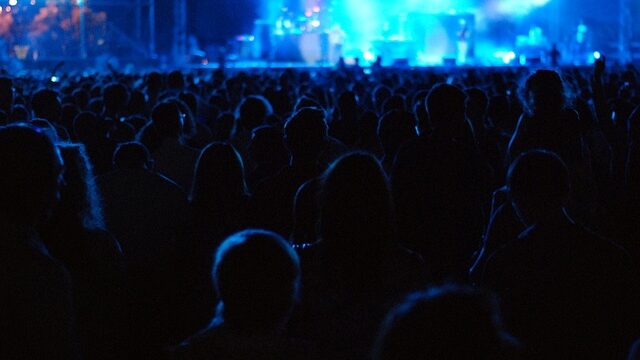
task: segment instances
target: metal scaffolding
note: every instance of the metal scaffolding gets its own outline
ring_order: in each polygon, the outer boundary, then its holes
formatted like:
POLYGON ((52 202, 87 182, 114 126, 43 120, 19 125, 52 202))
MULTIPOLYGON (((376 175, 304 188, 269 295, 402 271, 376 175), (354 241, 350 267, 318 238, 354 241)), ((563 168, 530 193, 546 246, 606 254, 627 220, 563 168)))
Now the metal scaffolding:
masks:
POLYGON ((186 62, 187 48, 187 0, 173 0, 173 14, 172 51, 173 63, 180 66, 186 62))
POLYGON ((85 13, 84 8, 88 7, 105 9, 113 11, 129 11, 133 13, 133 31, 124 30, 120 24, 112 22, 108 24, 110 32, 116 35, 122 43, 127 44, 136 52, 136 56, 143 56, 149 58, 156 58, 156 49, 155 0, 76 0, 77 4, 80 9, 80 17, 81 57, 87 58, 86 29, 85 13))

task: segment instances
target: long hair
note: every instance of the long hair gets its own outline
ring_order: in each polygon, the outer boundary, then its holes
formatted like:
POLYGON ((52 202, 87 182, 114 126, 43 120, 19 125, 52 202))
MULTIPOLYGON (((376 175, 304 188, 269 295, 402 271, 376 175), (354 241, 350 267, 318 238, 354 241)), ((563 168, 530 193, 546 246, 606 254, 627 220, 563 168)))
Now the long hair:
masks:
POLYGON ((357 248, 382 249, 394 241, 393 208, 392 201, 387 178, 378 161, 370 155, 362 153, 352 153, 342 157, 332 164, 325 174, 322 187, 321 198, 320 234, 323 242, 332 248, 358 251, 357 248))
POLYGON ((565 87, 562 77, 557 72, 550 70, 538 70, 526 79, 525 83, 521 86, 520 93, 521 100, 528 114, 532 116, 537 114, 541 115, 560 112, 565 107, 568 101, 568 91, 565 87))
POLYGON ((102 205, 98 190, 93 173, 92 166, 86 153, 84 145, 75 143, 67 143, 58 145, 64 164, 64 171, 63 175, 64 181, 60 195, 60 202, 58 210, 64 212, 68 215, 76 217, 86 229, 105 229, 105 225, 102 210, 102 205))

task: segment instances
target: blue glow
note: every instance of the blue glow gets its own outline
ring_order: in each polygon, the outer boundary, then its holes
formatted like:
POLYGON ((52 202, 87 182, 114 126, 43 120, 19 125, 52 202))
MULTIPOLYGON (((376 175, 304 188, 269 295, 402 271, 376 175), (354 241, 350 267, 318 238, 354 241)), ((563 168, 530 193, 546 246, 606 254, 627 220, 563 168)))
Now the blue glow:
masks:
MULTIPOLYGON (((456 58, 456 50, 460 45, 455 33, 461 25, 450 24, 441 19, 443 15, 472 19, 474 24, 469 24, 469 38, 477 38, 478 33, 485 31, 489 22, 502 18, 517 19, 527 16, 533 11, 548 4, 552 0, 332 0, 325 0, 323 5, 329 7, 331 26, 338 27, 345 35, 342 48, 345 57, 358 57, 384 55, 376 45, 379 41, 396 42, 410 42, 416 53, 409 57, 417 60, 418 64, 440 64, 443 58, 456 58)), ((514 61, 516 56, 508 56, 508 64, 514 61)), ((499 62, 504 64, 506 58, 501 58, 499 62)), ((392 54, 396 58, 403 56, 392 54)))

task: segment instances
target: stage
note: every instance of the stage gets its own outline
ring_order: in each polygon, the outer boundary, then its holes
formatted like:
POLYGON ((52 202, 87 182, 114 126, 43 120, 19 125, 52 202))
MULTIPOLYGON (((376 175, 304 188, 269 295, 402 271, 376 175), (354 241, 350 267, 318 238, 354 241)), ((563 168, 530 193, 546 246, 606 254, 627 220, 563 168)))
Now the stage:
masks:
POLYGON ((266 0, 205 1, 187 0, 0 0, 0 62, 16 68, 45 68, 62 61, 84 67, 119 67, 127 63, 139 67, 181 68, 216 67, 221 63, 231 68, 330 67, 343 60, 348 66, 356 63, 365 68, 373 65, 421 68, 445 67, 558 66, 589 66, 599 55, 606 55, 611 62, 621 64, 640 61, 640 28, 632 25, 634 19, 640 18, 640 2, 619 0, 606 4, 597 0, 266 0))

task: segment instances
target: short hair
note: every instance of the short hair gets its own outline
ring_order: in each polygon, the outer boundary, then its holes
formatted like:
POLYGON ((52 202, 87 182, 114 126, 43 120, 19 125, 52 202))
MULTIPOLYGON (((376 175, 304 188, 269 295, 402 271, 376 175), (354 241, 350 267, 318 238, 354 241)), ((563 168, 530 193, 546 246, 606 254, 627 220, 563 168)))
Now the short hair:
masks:
POLYGON ((101 130, 100 129, 100 120, 96 114, 89 111, 85 111, 80 113, 74 118, 73 123, 73 130, 75 134, 76 138, 83 142, 89 139, 96 139, 100 137, 101 130))
POLYGON ((570 190, 570 179, 568 169, 559 156, 549 150, 537 149, 522 153, 513 163, 508 170, 507 181, 510 196, 520 206, 543 211, 559 209, 564 206, 568 198, 570 190))
POLYGON ((113 156, 113 164, 116 169, 144 169, 146 165, 150 163, 151 157, 147 148, 141 142, 127 142, 118 145, 115 150, 113 156))
POLYGON ((248 130, 251 130, 256 127, 263 124, 267 116, 271 115, 273 111, 272 107, 268 100, 261 96, 248 96, 238 105, 236 116, 238 119, 239 126, 248 130))
POLYGON ((171 72, 170 72, 167 77, 167 86, 171 89, 180 89, 184 88, 185 84, 185 81, 184 76, 180 71, 176 70, 171 72))
POLYGON ((374 90, 372 95, 372 99, 376 108, 377 111, 381 111, 384 103, 388 98, 392 96, 392 91, 389 87, 382 85, 378 85, 374 90))
POLYGON ((163 102, 155 106, 152 112, 151 118, 155 128, 161 137, 173 137, 178 138, 182 133, 183 126, 182 117, 179 107, 176 103, 169 101, 163 102))
POLYGON ((296 300, 299 285, 300 267, 298 257, 289 244, 280 236, 272 232, 261 230, 246 230, 230 236, 221 244, 216 253, 212 274, 214 284, 220 299, 224 321, 240 326, 262 327, 267 328, 273 326, 286 318, 296 300))
POLYGON ((61 103, 58 97, 58 93, 49 89, 42 89, 33 94, 31 101, 31 104, 35 117, 44 118, 50 121, 59 121, 61 113, 61 103))
POLYGON ((467 286, 447 285, 412 294, 390 312, 383 324, 374 351, 374 360, 435 359, 495 359, 504 353, 509 337, 503 332, 497 305, 497 301, 493 295, 467 286))
POLYGON ((319 102, 309 97, 305 96, 300 96, 302 97, 299 97, 294 107, 294 111, 296 111, 300 110, 304 108, 318 108, 318 109, 322 108, 322 107, 319 102))
POLYGON ((61 159, 50 138, 42 132, 22 124, 0 128, 0 169, 3 174, 0 178, 0 216, 7 221, 31 226, 36 224, 51 209, 59 189, 59 181, 62 169, 61 159))
POLYGON ((117 83, 112 83, 103 88, 103 99, 105 107, 111 110, 123 110, 128 104, 130 96, 127 88, 123 84, 117 83))
POLYGON ((12 108, 11 114, 9 116, 9 122, 26 122, 30 120, 31 119, 31 115, 28 110, 24 105, 14 105, 12 108))

